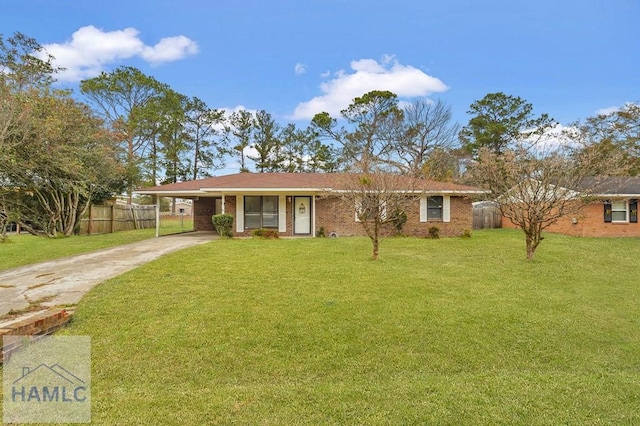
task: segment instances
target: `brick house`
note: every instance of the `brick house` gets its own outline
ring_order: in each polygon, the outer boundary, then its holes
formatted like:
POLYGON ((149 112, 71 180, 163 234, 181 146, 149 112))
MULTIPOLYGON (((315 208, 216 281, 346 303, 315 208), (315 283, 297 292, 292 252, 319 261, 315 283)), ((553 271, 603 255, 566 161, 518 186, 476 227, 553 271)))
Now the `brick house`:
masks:
MULTIPOLYGON (((574 236, 595 237, 640 237, 640 225, 638 221, 638 199, 640 199, 640 177, 605 177, 584 179, 581 183, 580 187, 575 190, 587 197, 587 203, 578 214, 562 218, 556 223, 545 229, 550 232, 574 236)), ((504 228, 515 228, 509 219, 503 218, 502 223, 504 228)))
MULTIPOLYGON (((356 175, 333 173, 240 173, 235 174, 140 189, 134 193, 167 197, 176 197, 193 200, 194 228, 199 231, 214 231, 211 217, 216 214, 226 213, 234 216, 234 235, 239 236, 250 235, 253 230, 263 228, 278 230, 280 236, 314 236, 322 227, 327 234, 334 232, 339 236, 350 236, 365 235, 363 228, 356 218, 356 206, 347 206, 339 194, 345 190, 342 183, 356 175)), ((406 211, 407 221, 403 229, 403 235, 426 236, 430 227, 438 226, 441 236, 457 236, 472 228, 472 212, 471 197, 486 194, 483 189, 449 183, 407 178, 402 178, 406 184, 406 190, 415 200, 406 211)))

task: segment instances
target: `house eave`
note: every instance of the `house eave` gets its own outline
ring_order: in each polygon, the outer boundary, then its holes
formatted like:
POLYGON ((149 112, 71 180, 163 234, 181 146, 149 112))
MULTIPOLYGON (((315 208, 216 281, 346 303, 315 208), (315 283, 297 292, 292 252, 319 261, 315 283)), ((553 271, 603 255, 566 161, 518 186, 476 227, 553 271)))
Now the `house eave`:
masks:
POLYGON ((201 188, 202 193, 214 193, 230 195, 247 194, 264 194, 268 193, 287 194, 291 194, 298 193, 305 194, 322 193, 322 192, 331 191, 323 188, 302 188, 298 187, 290 188, 257 188, 247 187, 245 188, 201 188))
POLYGON ((601 199, 612 198, 640 198, 640 194, 588 194, 588 197, 603 198, 601 199))
POLYGON ((201 196, 206 194, 199 190, 182 190, 178 191, 166 190, 134 190, 132 194, 139 195, 157 195, 165 197, 188 197, 201 196))

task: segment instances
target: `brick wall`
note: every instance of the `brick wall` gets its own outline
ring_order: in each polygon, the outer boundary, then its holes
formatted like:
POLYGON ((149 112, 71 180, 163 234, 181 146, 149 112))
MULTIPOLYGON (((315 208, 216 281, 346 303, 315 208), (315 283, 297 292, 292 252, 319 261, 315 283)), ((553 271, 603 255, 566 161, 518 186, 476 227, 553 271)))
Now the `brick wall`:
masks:
POLYGON ((207 198, 201 197, 193 202, 194 218, 194 230, 199 231, 215 231, 211 217, 215 214, 215 198, 207 198))
MULTIPOLYGON (((548 232, 559 233, 572 236, 593 237, 640 237, 640 223, 604 223, 604 217, 603 206, 602 202, 596 202, 586 206, 577 214, 560 218, 558 222, 550 226, 545 230, 548 232), (573 218, 577 219, 577 223, 572 223, 573 218)), ((503 228, 517 228, 507 219, 503 219, 503 228)))
MULTIPOLYGON (((418 196, 407 212, 407 222, 403 229, 403 235, 418 236, 422 237, 427 236, 430 227, 437 226, 440 230, 440 236, 459 236, 466 230, 472 230, 472 207, 471 200, 463 197, 451 197, 450 208, 450 222, 435 221, 421 222, 419 213, 420 203, 418 196)), ((318 197, 315 201, 316 225, 314 235, 322 226, 326 233, 335 232, 340 236, 359 236, 366 235, 362 224, 355 221, 355 207, 348 207, 339 197, 318 197)), ((194 229, 200 231, 213 231, 211 217, 215 209, 213 198, 201 198, 194 202, 194 229)), ((286 196, 286 216, 287 232, 280 232, 280 236, 293 236, 293 197, 286 196)), ((233 231, 235 236, 250 236, 251 232, 235 233, 236 219, 236 196, 225 196, 225 212, 235 217, 233 231)), ((391 235, 395 232, 390 223, 382 233, 391 235)))
MULTIPOLYGON (((428 235, 428 229, 436 225, 440 230, 440 236, 460 236, 466 230, 472 230, 472 207, 471 200, 463 197, 451 197, 450 208, 450 222, 445 223, 440 220, 430 220, 426 222, 420 222, 420 200, 418 196, 407 211, 407 221, 403 228, 402 234, 412 236, 423 237, 428 235)), ((357 236, 366 235, 362 224, 355 221, 355 207, 350 207, 337 197, 330 197, 316 200, 317 213, 316 222, 316 230, 323 226, 326 233, 335 232, 340 236, 357 236)), ((396 233, 389 223, 384 233, 391 234, 396 233)))

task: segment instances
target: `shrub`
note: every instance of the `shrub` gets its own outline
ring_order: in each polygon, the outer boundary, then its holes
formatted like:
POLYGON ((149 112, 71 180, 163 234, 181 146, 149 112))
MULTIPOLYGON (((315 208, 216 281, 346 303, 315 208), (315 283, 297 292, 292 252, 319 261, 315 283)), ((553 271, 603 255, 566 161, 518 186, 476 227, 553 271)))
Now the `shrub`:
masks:
POLYGON ((217 233, 222 237, 230 238, 232 236, 233 216, 228 214, 220 214, 212 216, 212 221, 217 233))
POLYGON ((326 232, 324 227, 322 225, 316 233, 316 237, 326 237, 326 232))
POLYGON ((440 236, 440 228, 436 226, 433 226, 428 229, 428 238, 434 239, 438 239, 440 236))
POLYGON ((470 229, 466 229, 462 232, 461 237, 466 238, 471 238, 472 235, 472 231, 470 229))
POLYGON ((253 236, 258 238, 269 239, 278 239, 279 235, 277 230, 267 229, 257 229, 252 232, 253 236))

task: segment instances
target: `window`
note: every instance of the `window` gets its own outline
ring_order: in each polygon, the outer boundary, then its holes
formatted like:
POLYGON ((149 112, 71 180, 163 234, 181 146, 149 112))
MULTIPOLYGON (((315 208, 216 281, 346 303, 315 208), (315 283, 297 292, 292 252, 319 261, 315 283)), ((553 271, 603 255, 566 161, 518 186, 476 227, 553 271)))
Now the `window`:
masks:
POLYGON ((632 199, 630 200, 620 200, 604 201, 604 221, 610 223, 638 223, 638 218, 637 199, 632 199))
POLYGON ((443 198, 444 197, 440 196, 427 197, 427 220, 441 220, 443 217, 443 198))
POLYGON ((627 201, 613 201, 611 204, 611 208, 612 222, 627 222, 627 201))
POLYGON ((244 196, 244 221, 245 229, 278 228, 278 196, 244 196))
POLYGON ((447 195, 433 196, 427 196, 425 195, 420 197, 420 222, 426 222, 430 221, 448 223, 451 219, 451 197, 447 195))
POLYGON ((381 200, 375 195, 370 196, 365 196, 356 202, 355 217, 356 222, 369 221, 373 221, 377 220, 381 221, 385 221, 387 217, 386 200, 381 200))

